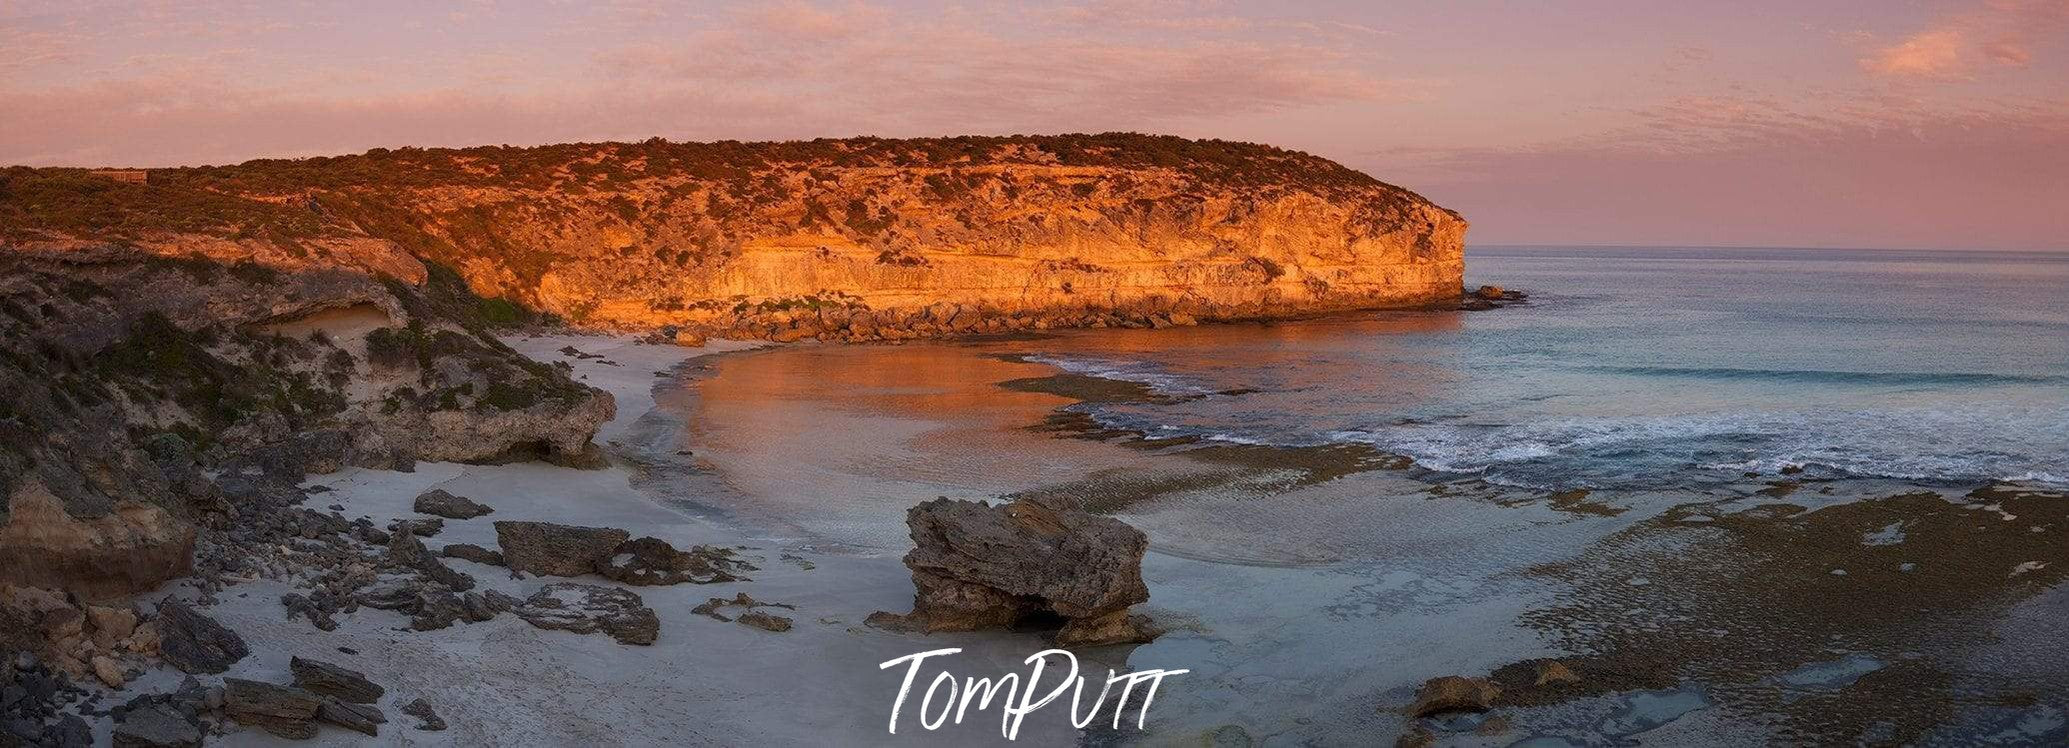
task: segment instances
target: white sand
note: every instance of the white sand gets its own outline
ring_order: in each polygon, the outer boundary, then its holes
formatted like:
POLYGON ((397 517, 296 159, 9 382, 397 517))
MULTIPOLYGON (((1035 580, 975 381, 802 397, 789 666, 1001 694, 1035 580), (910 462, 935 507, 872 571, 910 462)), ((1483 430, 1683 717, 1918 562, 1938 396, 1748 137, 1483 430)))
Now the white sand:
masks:
MULTIPOLYGON (((338 616, 339 630, 323 633, 302 619, 288 620, 277 598, 292 587, 266 580, 231 587, 208 613, 243 635, 254 652, 225 675, 286 683, 290 656, 308 656, 360 670, 388 690, 379 703, 390 719, 378 740, 328 725, 313 744, 614 745, 827 745, 1000 743, 998 712, 972 713, 965 725, 920 734, 908 715, 894 738, 885 729, 902 671, 878 669, 877 663, 930 648, 966 647, 955 663, 957 673, 996 675, 1022 669, 1018 660, 1044 647, 1035 636, 1001 634, 920 636, 883 632, 860 625, 873 610, 909 610, 913 588, 897 555, 845 556, 798 552, 814 569, 780 557, 789 550, 773 540, 666 509, 632 487, 638 454, 676 448, 672 443, 632 442, 668 438, 667 420, 651 413, 656 374, 695 356, 747 347, 718 341, 702 350, 632 344, 626 337, 554 336, 509 341, 528 356, 572 362, 581 380, 616 395, 619 415, 597 437, 615 453, 635 456, 607 470, 583 471, 530 463, 497 467, 425 462, 412 473, 350 469, 308 481, 334 490, 311 496, 310 508, 340 505, 347 517, 369 516, 378 524, 409 516, 415 495, 439 487, 493 506, 494 515, 454 522, 426 544, 472 543, 495 548, 495 520, 534 520, 622 528, 683 546, 700 543, 739 546, 760 569, 749 582, 633 588, 662 619, 659 641, 652 647, 620 645, 607 636, 538 630, 512 615, 433 632, 410 632, 401 614, 369 609, 338 616), (691 614, 693 605, 744 591, 760 600, 793 604, 794 630, 778 634, 691 614), (398 707, 420 696, 429 700, 452 727, 444 732, 422 732, 398 707), (607 358, 576 361, 554 352, 566 344, 607 358)), ((448 560, 482 584, 522 598, 552 580, 612 585, 601 577, 512 579, 505 569, 448 560)), ((1065 745, 1077 740, 1058 707, 1030 716, 1020 736, 1020 745, 1065 745)), ((109 704, 176 685, 180 674, 160 670, 109 698, 109 704)), ((224 738, 229 745, 289 745, 257 729, 237 729, 224 738)))

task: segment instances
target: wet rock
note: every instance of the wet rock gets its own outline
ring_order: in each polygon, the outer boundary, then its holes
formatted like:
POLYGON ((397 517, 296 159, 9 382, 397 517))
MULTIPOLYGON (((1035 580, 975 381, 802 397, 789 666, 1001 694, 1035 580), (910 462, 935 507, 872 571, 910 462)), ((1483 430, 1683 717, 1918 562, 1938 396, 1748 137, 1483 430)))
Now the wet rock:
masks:
POLYGON ((570 631, 576 633, 605 632, 623 644, 652 645, 658 636, 659 619, 636 593, 618 588, 563 582, 546 585, 514 610, 518 616, 537 628, 570 631))
POLYGON ((158 606, 158 618, 155 623, 160 639, 160 654, 167 662, 189 674, 213 674, 223 672, 249 654, 249 648, 240 636, 181 602, 168 601, 158 606))
POLYGON ((457 496, 441 489, 435 489, 418 496, 414 501, 413 508, 416 512, 454 520, 467 520, 493 513, 494 509, 466 498, 457 496))
POLYGON ((335 725, 373 736, 378 736, 379 732, 378 726, 387 722, 385 715, 376 707, 369 704, 351 703, 337 699, 326 699, 319 707, 315 717, 317 721, 335 725))
POLYGON ((400 708, 403 714, 419 718, 420 722, 416 729, 426 731, 442 731, 447 729, 447 723, 437 714, 432 705, 421 697, 400 708))
POLYGON ((678 550, 666 542, 656 538, 645 537, 623 543, 595 567, 597 573, 612 580, 631 585, 672 585, 686 582, 703 584, 740 580, 733 572, 743 570, 746 565, 734 559, 732 550, 697 545, 687 552, 678 550))
POLYGON ((1501 690, 1499 686, 1487 679, 1458 676, 1444 676, 1427 680, 1418 691, 1416 701, 1409 708, 1408 712, 1411 717, 1422 717, 1452 712, 1484 712, 1491 708, 1495 699, 1500 696, 1501 690))
POLYGON ((499 552, 476 545, 470 544, 448 544, 441 549, 441 554, 447 558, 455 558, 488 565, 505 566, 504 556, 499 552))
POLYGON ((202 743, 202 734, 195 721, 182 714, 169 704, 150 702, 122 712, 113 720, 112 745, 116 748, 198 748, 202 743))
POLYGON ((225 712, 230 718, 243 724, 259 727, 277 736, 292 739, 307 739, 316 736, 315 718, 324 701, 321 697, 302 689, 235 678, 225 678, 225 712))
POLYGON ((1475 298, 1492 301, 1498 301, 1504 299, 1504 289, 1498 286, 1490 285, 1482 285, 1471 294, 1475 298))
POLYGON ((610 559, 615 550, 629 538, 629 532, 617 529, 570 526, 539 522, 500 521, 495 523, 500 549, 511 571, 554 576, 578 576, 593 572, 599 564, 610 559))
POLYGON ((928 631, 961 631, 1010 627, 1038 614, 1051 614, 1065 619, 1057 640, 1075 646, 1147 641, 1156 635, 1143 618, 1126 614, 1129 607, 1149 599, 1140 564, 1148 543, 1144 533, 1116 520, 1026 499, 994 506, 943 498, 917 505, 908 511, 908 523, 915 548, 904 557, 918 589, 912 613, 902 616, 881 612, 870 617, 872 625, 928 631))
POLYGON ((368 704, 376 702, 386 691, 383 687, 368 680, 363 673, 330 663, 293 656, 290 662, 290 669, 293 675, 293 685, 301 689, 347 702, 368 704))
POLYGON ((1542 686, 1578 683, 1582 679, 1570 667, 1561 662, 1554 660, 1545 660, 1539 662, 1536 667, 1535 685, 1542 686))

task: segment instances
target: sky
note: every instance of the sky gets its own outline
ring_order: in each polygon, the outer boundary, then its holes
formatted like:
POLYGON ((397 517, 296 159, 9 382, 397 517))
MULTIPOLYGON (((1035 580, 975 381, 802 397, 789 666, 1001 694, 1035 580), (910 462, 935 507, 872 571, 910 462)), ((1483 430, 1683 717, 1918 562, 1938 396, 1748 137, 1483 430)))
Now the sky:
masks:
POLYGON ((2069 0, 1417 0, 1383 1, 1093 0, 1064 3, 953 3, 900 0, 661 2, 656 0, 404 2, 0 0, 0 164, 172 166, 347 153, 375 147, 513 144, 663 138, 687 140, 1135 131, 1262 142, 1316 153, 1421 193, 1471 220, 1469 242, 2069 250, 2069 0))

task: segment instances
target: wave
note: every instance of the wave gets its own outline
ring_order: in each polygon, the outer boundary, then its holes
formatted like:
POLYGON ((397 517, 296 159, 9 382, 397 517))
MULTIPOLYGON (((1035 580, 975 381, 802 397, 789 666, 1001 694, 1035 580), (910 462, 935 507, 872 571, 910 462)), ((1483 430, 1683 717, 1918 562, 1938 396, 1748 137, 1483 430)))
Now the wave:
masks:
POLYGON ((1206 394, 1209 390, 1162 370, 1151 362, 1056 356, 1042 354, 1030 354, 1019 357, 1024 361, 1051 366, 1072 374, 1145 385, 1155 392, 1165 395, 1193 395, 1206 394))
POLYGON ((1881 372, 1713 367, 1612 366, 1577 367, 1592 372, 1647 377, 1699 379, 1725 381, 1768 381, 1817 384, 1906 385, 1996 385, 2069 383, 2069 377, 1978 372, 1881 372))

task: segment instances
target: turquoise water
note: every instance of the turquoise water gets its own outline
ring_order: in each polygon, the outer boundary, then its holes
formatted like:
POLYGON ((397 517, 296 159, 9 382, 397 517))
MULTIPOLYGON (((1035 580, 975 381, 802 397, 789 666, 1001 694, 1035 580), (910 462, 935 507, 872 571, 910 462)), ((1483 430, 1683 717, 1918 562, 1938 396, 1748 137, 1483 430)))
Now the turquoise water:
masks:
POLYGON ((1411 456, 1424 466, 1520 486, 1630 488, 1700 485, 1797 464, 1811 477, 1877 477, 1964 482, 2007 479, 2069 484, 2069 254, 1843 250, 1501 247, 1469 249, 1467 285, 1491 283, 1530 292, 1529 305, 1478 313, 1404 312, 1278 325, 1271 334, 1211 334, 1193 345, 1119 348, 1069 336, 1039 346, 1034 358, 1079 372, 1142 381, 1171 394, 1197 396, 1172 402, 1080 405, 1111 426, 1287 446, 1352 441, 1411 456))

